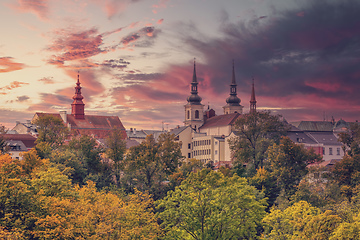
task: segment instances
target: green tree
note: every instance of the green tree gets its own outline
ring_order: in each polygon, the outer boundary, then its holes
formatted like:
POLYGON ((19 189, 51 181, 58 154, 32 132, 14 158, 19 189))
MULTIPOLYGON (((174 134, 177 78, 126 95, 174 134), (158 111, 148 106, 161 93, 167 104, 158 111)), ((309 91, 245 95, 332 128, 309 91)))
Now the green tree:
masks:
POLYGON ((280 144, 275 144, 269 148, 268 153, 268 161, 273 175, 276 177, 276 181, 278 185, 284 192, 286 197, 288 198, 296 192, 296 187, 300 182, 301 179, 308 173, 307 164, 321 161, 321 157, 310 150, 311 151, 306 150, 302 145, 298 145, 293 142, 287 137, 281 137, 280 144))
POLYGON ((261 112, 257 112, 244 114, 236 121, 234 126, 238 136, 230 140, 230 149, 234 152, 234 156, 237 164, 243 165, 245 162, 248 166, 246 167, 255 174, 255 170, 262 166, 265 158, 265 153, 268 147, 272 145, 274 142, 278 142, 279 138, 286 133, 287 127, 285 123, 279 119, 282 117, 279 115, 271 115, 270 112, 265 111, 261 112))
POLYGON ((342 132, 338 134, 339 138, 338 139, 339 142, 343 143, 343 151, 348 155, 352 156, 358 154, 360 154, 360 124, 358 123, 350 123, 348 130, 346 132, 342 132))
POLYGON ((75 151, 75 153, 78 158, 81 162, 85 164, 88 174, 96 174, 100 172, 101 172, 101 161, 100 154, 103 150, 100 148, 98 148, 98 145, 96 141, 93 137, 86 135, 79 135, 81 136, 73 137, 72 139, 69 143, 69 149, 75 151))
POLYGON ((38 137, 36 141, 38 143, 46 142, 47 143, 54 149, 62 145, 67 137, 68 137, 69 131, 67 127, 64 124, 61 118, 56 117, 52 115, 43 115, 45 116, 41 116, 34 121, 34 124, 37 125, 38 137))
POLYGON ((267 199, 268 206, 267 211, 273 205, 278 196, 280 192, 280 189, 276 182, 276 176, 269 171, 268 172, 265 168, 259 167, 261 168, 258 168, 256 173, 253 177, 249 178, 248 179, 250 185, 254 186, 260 191, 262 191, 267 199))
POLYGON ((169 177, 178 167, 182 158, 179 144, 174 142, 174 136, 167 134, 159 136, 158 141, 155 141, 153 135, 148 135, 144 141, 140 145, 132 147, 126 157, 126 165, 125 172, 126 176, 124 180, 130 189, 127 190, 131 190, 135 187, 142 191, 148 191, 153 195, 154 199, 158 199, 165 194, 166 190, 170 187, 166 183, 169 179, 169 177))
POLYGON ((121 173, 123 172, 124 168, 124 155, 126 151, 126 143, 124 139, 125 138, 123 135, 123 130, 118 128, 114 128, 106 139, 105 142, 106 148, 105 152, 107 157, 111 159, 111 164, 113 172, 114 175, 116 180, 116 184, 119 186, 120 185, 120 181, 121 173))
POLYGON ((160 212, 159 217, 166 232, 166 239, 256 239, 257 231, 257 227, 265 213, 266 202, 255 188, 247 184, 246 179, 241 178, 236 175, 232 177, 226 177, 221 173, 212 171, 207 168, 195 173, 191 173, 187 179, 183 181, 179 187, 176 187, 175 191, 170 191, 165 198, 156 202, 157 207, 160 212))
POLYGON ((340 187, 343 192, 343 194, 347 196, 350 201, 353 194, 354 190, 360 183, 360 154, 356 154, 354 155, 345 155, 342 159, 342 160, 336 163, 332 170, 332 178, 339 183, 340 187))

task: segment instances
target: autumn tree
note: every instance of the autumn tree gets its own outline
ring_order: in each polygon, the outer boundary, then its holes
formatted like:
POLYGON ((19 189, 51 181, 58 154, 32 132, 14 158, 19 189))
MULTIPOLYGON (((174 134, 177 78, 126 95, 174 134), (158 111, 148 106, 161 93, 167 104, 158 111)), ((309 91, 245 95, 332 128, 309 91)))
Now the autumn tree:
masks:
POLYGON ((157 201, 156 204, 160 212, 158 217, 162 220, 162 225, 166 233, 165 239, 255 239, 257 234, 257 227, 264 215, 266 202, 255 188, 247 184, 247 180, 236 175, 232 177, 226 177, 221 173, 213 171, 209 169, 190 174, 188 178, 181 183, 174 191, 170 191, 165 198, 157 201))
POLYGON ((235 126, 236 137, 230 140, 230 148, 233 152, 237 166, 238 165, 248 164, 247 168, 255 173, 255 170, 263 166, 266 149, 275 142, 279 141, 280 137, 286 133, 287 127, 285 123, 280 119, 281 115, 272 115, 267 111, 262 112, 254 112, 242 115, 235 123, 234 128, 235 126))
POLYGON ((5 139, 4 136, 4 135, 6 132, 6 131, 5 127, 0 125, 0 154, 4 154, 5 153, 9 150, 5 139))
POLYGON ((271 213, 266 216, 262 221, 264 226, 266 239, 309 239, 307 240, 316 239, 329 239, 329 238, 342 220, 339 216, 330 211, 326 211, 322 213, 320 209, 312 206, 305 201, 301 201, 283 210, 277 209, 272 209, 271 213))

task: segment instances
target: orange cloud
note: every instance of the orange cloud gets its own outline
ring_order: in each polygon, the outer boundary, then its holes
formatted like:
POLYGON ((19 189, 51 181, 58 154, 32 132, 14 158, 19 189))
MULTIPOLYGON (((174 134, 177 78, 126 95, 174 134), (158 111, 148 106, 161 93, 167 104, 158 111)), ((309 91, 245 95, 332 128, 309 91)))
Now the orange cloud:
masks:
POLYGON ((4 87, 0 88, 0 94, 4 95, 8 94, 7 91, 11 91, 13 89, 21 87, 23 85, 28 85, 29 83, 14 81, 12 82, 8 85, 4 87))
POLYGON ((22 63, 17 63, 13 61, 11 57, 0 57, 0 73, 10 72, 23 69, 26 65, 22 63))
POLYGON ((157 24, 162 24, 164 20, 165 19, 159 19, 157 22, 157 24))

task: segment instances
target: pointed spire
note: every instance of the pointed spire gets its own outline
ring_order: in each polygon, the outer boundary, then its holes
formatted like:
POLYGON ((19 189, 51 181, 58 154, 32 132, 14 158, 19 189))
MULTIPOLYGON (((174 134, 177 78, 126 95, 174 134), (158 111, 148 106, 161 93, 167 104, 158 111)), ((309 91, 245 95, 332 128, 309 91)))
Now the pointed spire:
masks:
POLYGON ((196 58, 194 58, 194 63, 193 78, 192 83, 197 83, 196 70, 196 58))
POLYGON ((198 85, 196 74, 196 68, 195 57, 194 59, 194 63, 193 78, 191 84, 191 94, 187 99, 188 103, 191 104, 197 104, 195 105, 201 104, 201 102, 202 98, 198 95, 197 85, 198 85))
POLYGON ((234 63, 234 59, 233 61, 233 65, 232 78, 231 85, 236 85, 235 74, 234 63))
POLYGON ((85 118, 84 113, 84 105, 85 105, 82 100, 83 98, 83 97, 81 93, 81 89, 79 77, 79 73, 78 71, 77 80, 77 81, 75 89, 75 95, 73 96, 73 100, 74 100, 72 104, 72 114, 75 118, 76 119, 83 119, 85 118))
POLYGON ((250 103, 250 113, 252 113, 256 112, 256 104, 257 102, 255 96, 254 77, 252 80, 252 89, 250 103))
POLYGON ((240 106, 240 102, 241 102, 240 98, 237 97, 237 86, 235 76, 235 72, 234 61, 233 59, 232 76, 230 87, 230 96, 226 99, 226 103, 229 105, 236 106, 240 106))

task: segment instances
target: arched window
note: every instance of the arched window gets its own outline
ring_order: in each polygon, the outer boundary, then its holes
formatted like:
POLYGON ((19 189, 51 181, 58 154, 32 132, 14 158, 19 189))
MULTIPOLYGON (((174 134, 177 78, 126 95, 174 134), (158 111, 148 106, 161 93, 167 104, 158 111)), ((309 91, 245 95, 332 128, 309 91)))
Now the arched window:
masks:
POLYGON ((187 119, 190 119, 190 111, 188 109, 187 114, 187 119))
POLYGON ((195 112, 195 118, 198 119, 199 117, 199 111, 197 109, 195 112))

